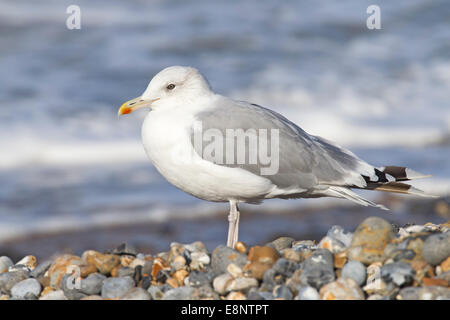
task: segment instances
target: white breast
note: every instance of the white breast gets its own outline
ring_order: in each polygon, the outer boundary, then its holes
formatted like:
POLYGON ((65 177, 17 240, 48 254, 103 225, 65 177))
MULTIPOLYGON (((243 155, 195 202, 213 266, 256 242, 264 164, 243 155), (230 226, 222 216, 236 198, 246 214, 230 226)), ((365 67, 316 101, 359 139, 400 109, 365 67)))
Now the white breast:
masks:
POLYGON ((220 166, 204 160, 196 153, 192 145, 190 136, 191 128, 195 120, 193 116, 185 113, 153 111, 147 115, 142 128, 142 138, 146 153, 157 169, 168 181, 183 191, 202 199, 212 201, 227 201, 231 200, 252 201, 263 198, 275 187, 268 179, 260 177, 242 169, 220 166))

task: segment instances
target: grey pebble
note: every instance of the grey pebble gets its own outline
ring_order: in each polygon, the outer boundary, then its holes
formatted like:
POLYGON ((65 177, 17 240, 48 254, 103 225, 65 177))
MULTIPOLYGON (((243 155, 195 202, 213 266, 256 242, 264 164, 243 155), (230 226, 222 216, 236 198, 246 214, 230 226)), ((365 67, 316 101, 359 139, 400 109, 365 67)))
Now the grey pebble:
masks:
POLYGON ((129 290, 135 286, 134 280, 131 277, 127 276, 126 277, 108 278, 104 280, 101 292, 101 296, 104 298, 119 298, 125 294, 129 290))
POLYGON ((9 257, 5 256, 1 256, 0 259, 0 273, 5 272, 9 269, 9 267, 13 266, 14 264, 13 262, 9 257))
POLYGON ((318 291, 314 288, 310 286, 304 286, 300 288, 296 297, 295 296, 295 300, 320 300, 320 296, 318 291))
POLYGON ((85 294, 79 290, 81 286, 81 280, 74 277, 70 274, 65 274, 62 278, 60 285, 60 289, 62 289, 64 293, 65 296, 70 300, 79 300, 87 296, 85 294))
POLYGON ((402 300, 450 300, 450 288, 448 288, 437 286, 430 286, 428 287, 409 287, 401 289, 398 295, 402 300))
POLYGON ((292 300, 294 296, 290 289, 285 285, 277 285, 273 290, 273 295, 275 298, 279 298, 287 300, 292 300))
POLYGON ((153 300, 161 300, 164 294, 162 290, 157 286, 150 286, 147 291, 150 295, 153 300))
POLYGON ((123 243, 121 244, 112 250, 107 251, 107 253, 119 255, 130 255, 135 256, 137 255, 137 251, 136 248, 126 243, 123 243))
POLYGON ((29 277, 29 272, 21 270, 19 271, 1 273, 0 276, 0 293, 7 294, 9 294, 12 287, 17 283, 29 277))
POLYGON ((422 248, 422 255, 425 260, 429 263, 433 265, 438 265, 448 257, 450 256, 450 230, 449 232, 438 234, 430 235, 425 241, 422 248))
POLYGON ((327 235, 327 236, 331 238, 339 241, 344 244, 345 247, 349 247, 351 243, 353 235, 354 234, 350 232, 346 233, 342 227, 338 225, 334 225, 328 230, 327 235))
POLYGON ((414 269, 407 263, 403 262, 396 262, 392 263, 386 264, 381 268, 381 276, 387 283, 391 282, 400 287, 401 286, 406 285, 412 283, 415 273, 414 269))
POLYGON ((184 286, 186 287, 181 287, 172 289, 165 292, 161 300, 190 300, 194 299, 193 296, 195 289, 191 287, 188 287, 184 286))
POLYGON ((294 241, 292 244, 292 249, 297 250, 295 251, 301 252, 306 250, 308 251, 315 250, 319 247, 318 246, 314 241, 310 240, 303 240, 299 241, 294 241))
POLYGON ((211 265, 213 272, 217 275, 227 272, 227 268, 230 263, 233 263, 242 268, 244 267, 248 260, 246 255, 239 252, 223 245, 219 245, 213 252, 211 258, 211 265))
POLYGON ((36 299, 39 295, 41 291, 41 286, 38 280, 31 278, 20 281, 11 288, 11 296, 15 298, 22 299, 28 299, 26 300, 36 299))
POLYGON ((300 265, 296 262, 295 261, 283 258, 279 258, 272 267, 276 272, 277 273, 282 275, 286 277, 291 277, 296 270, 300 268, 300 265))
POLYGON ((136 287, 131 289, 122 296, 120 300, 151 300, 151 296, 150 295, 147 291, 142 288, 138 287, 136 287))
POLYGON ((343 267, 341 276, 347 278, 353 279, 359 286, 362 286, 366 281, 366 268, 361 262, 354 260, 352 260, 347 263, 343 267))
POLYGON ((81 280, 81 284, 80 291, 87 295, 97 295, 101 293, 103 285, 103 283, 107 278, 103 275, 99 273, 92 273, 85 278, 81 280))
POLYGON ((290 237, 280 237, 276 239, 268 244, 267 245, 272 247, 278 251, 280 251, 287 248, 290 248, 295 239, 294 239, 290 237))
POLYGON ((135 271, 135 269, 133 268, 127 267, 123 267, 119 269, 118 268, 117 276, 119 277, 123 277, 127 276, 134 277, 135 271))
POLYGON ((311 254, 302 264, 303 273, 300 276, 300 282, 304 285, 308 285, 318 289, 324 285, 335 280, 334 267, 334 263, 333 254, 329 250, 325 249, 318 249, 311 254))
POLYGON ((187 281, 188 281, 189 286, 194 287, 200 287, 207 284, 211 284, 211 283, 214 278, 214 273, 211 271, 204 272, 195 270, 190 273, 187 281))
POLYGON ((50 267, 52 263, 52 260, 45 260, 45 261, 37 265, 30 273, 30 277, 37 278, 38 278, 44 275, 45 273, 50 267))

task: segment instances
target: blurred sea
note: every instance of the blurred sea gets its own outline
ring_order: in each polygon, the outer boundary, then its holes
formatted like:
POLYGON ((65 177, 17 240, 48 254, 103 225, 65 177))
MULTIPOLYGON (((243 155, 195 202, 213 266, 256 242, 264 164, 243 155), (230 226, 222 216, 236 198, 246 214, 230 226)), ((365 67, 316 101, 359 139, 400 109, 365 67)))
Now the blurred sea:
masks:
MULTIPOLYGON (((121 103, 142 93, 153 75, 168 65, 189 65, 199 68, 217 92, 268 107, 281 113, 310 133, 322 136, 348 148, 373 165, 403 165, 434 176, 413 184, 429 193, 448 196, 450 192, 450 5, 449 1, 376 1, 381 9, 382 30, 369 30, 366 26, 366 9, 373 1, 354 0, 342 2, 320 1, 186 1, 182 0, 76 1, 81 9, 81 30, 68 30, 66 9, 74 1, 56 0, 31 1, 1 0, 0 6, 0 246, 4 250, 28 250, 13 247, 21 239, 27 239, 46 254, 61 247, 61 237, 51 238, 48 234, 75 233, 66 246, 81 249, 97 244, 98 248, 123 241, 160 248, 175 240, 225 242, 228 204, 208 203, 185 194, 166 182, 146 158, 141 142, 140 131, 145 110, 117 120, 117 110, 121 103), (177 221, 181 231, 171 233, 164 229, 170 221, 177 221), (155 235, 170 236, 159 241, 141 236, 151 232, 155 235), (117 227, 128 228, 126 233, 119 233, 117 227)), ((311 200, 270 200, 259 206, 243 206, 242 212, 263 210, 269 214, 249 214, 254 224, 244 222, 240 232, 249 243, 286 230, 299 236, 312 234, 311 228, 324 233, 332 223, 353 226, 361 222, 358 214, 344 215, 348 211, 384 216, 383 212, 367 210, 341 200, 315 199, 311 200), (301 215, 308 210, 329 212, 309 226, 304 219, 292 224, 296 212, 301 215), (277 218, 274 213, 289 212, 284 218, 277 218)), ((427 205, 421 217, 408 213, 413 197, 397 196, 389 199, 410 204, 393 206, 390 217, 400 223, 449 220, 448 209, 434 217, 427 205)), ((364 192, 364 196, 381 201, 380 194, 364 192)))

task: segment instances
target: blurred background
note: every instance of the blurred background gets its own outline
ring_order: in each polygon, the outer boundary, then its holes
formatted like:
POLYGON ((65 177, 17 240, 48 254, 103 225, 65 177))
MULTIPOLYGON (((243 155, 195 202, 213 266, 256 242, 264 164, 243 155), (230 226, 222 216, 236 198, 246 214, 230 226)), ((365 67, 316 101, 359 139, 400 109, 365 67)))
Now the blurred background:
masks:
POLYGON ((246 205, 241 207, 240 239, 249 244, 262 244, 282 235, 303 239, 320 239, 334 223, 352 231, 366 216, 377 215, 397 224, 434 222, 439 223, 449 220, 450 162, 450 2, 442 0, 375 1, 381 9, 381 31, 366 28, 367 9, 374 1, 349 0, 344 2, 320 1, 193 1, 179 0, 129 1, 1 0, 0 6, 0 254, 18 258, 30 253, 43 258, 61 251, 80 253, 86 249, 105 250, 126 242, 150 253, 167 249, 172 241, 182 242, 203 241, 210 250, 226 241, 228 204, 210 203, 194 198, 168 184, 147 159, 141 144, 140 129, 146 110, 117 120, 117 109, 123 102, 141 94, 157 71, 171 65, 189 65, 198 68, 208 79, 216 92, 263 105, 281 113, 310 133, 322 136, 348 148, 375 166, 403 165, 434 176, 413 183, 418 188, 443 197, 437 199, 363 192, 364 196, 391 207, 389 212, 361 207, 342 200, 325 199, 297 200, 269 200, 258 206, 246 205), (66 26, 67 6, 77 4, 81 10, 81 30, 69 30, 66 26))

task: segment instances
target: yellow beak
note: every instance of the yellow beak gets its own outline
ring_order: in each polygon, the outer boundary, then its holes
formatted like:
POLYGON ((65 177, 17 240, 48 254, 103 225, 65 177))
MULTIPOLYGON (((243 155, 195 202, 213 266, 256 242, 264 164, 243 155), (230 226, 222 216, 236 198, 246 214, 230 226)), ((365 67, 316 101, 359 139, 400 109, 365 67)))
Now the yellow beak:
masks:
POLYGON ((128 101, 122 104, 118 111, 118 116, 125 114, 129 114, 135 110, 145 107, 150 107, 153 102, 159 100, 159 98, 151 100, 149 100, 143 99, 141 96, 134 99, 128 101))

